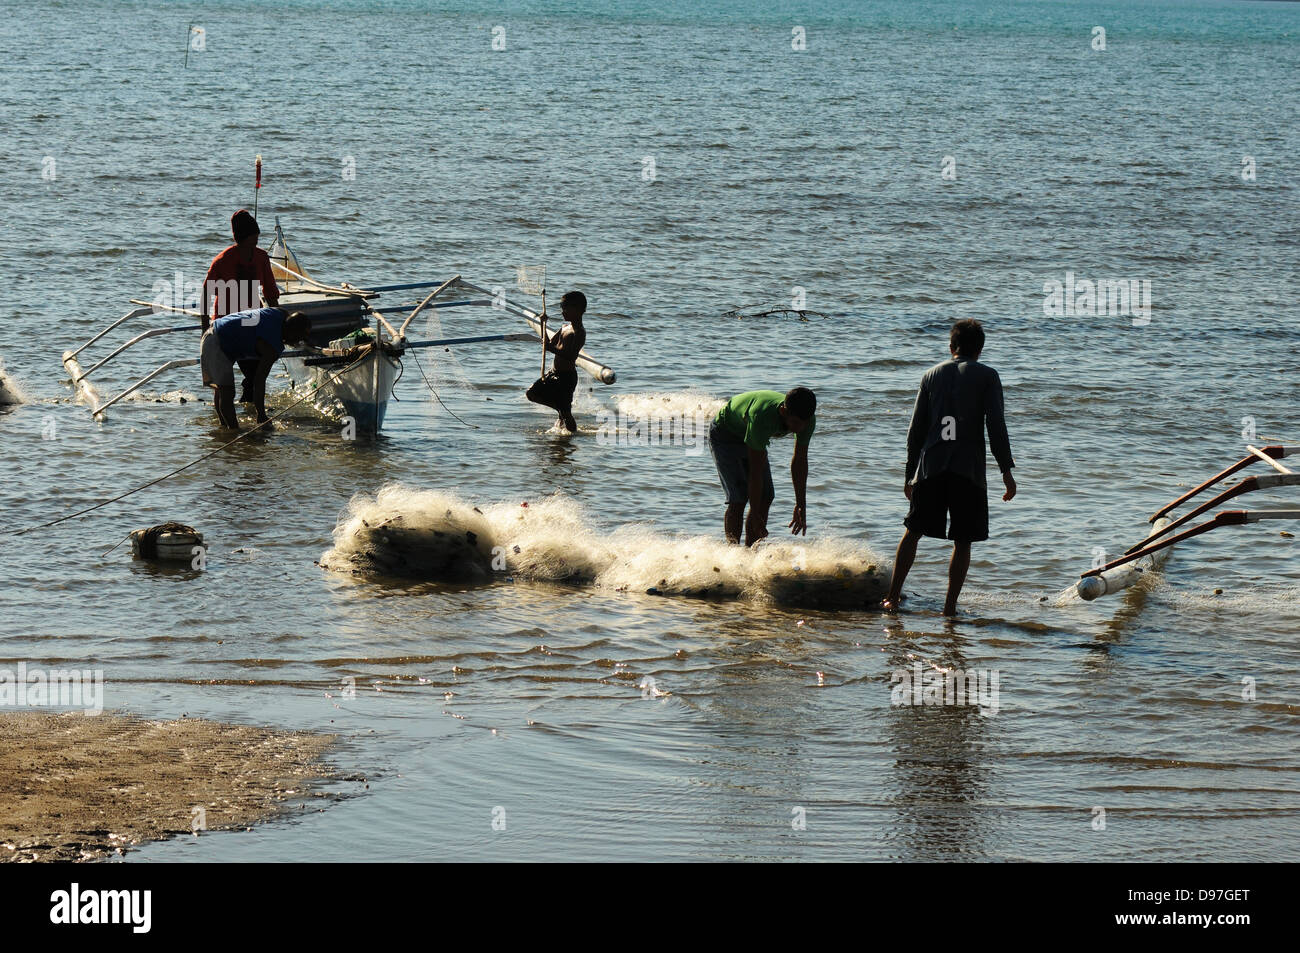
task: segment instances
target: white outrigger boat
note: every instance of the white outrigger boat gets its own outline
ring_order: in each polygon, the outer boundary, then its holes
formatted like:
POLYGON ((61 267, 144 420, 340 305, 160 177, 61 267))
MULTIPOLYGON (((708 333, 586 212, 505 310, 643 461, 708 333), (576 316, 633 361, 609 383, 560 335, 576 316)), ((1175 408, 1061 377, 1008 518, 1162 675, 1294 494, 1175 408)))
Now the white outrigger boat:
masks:
MULTIPOLYGON (((322 413, 353 418, 358 432, 381 431, 388 402, 401 369, 402 358, 410 350, 432 347, 448 347, 499 341, 537 341, 543 332, 545 304, 541 313, 462 279, 458 274, 447 280, 359 287, 343 283, 332 286, 310 277, 289 247, 277 219, 274 240, 268 251, 274 276, 281 291, 278 306, 289 311, 301 311, 310 318, 312 330, 308 348, 286 352, 281 356, 295 391, 303 392, 322 413), (415 317, 426 310, 485 306, 521 319, 529 330, 510 333, 413 341, 405 335, 415 317), (431 289, 419 302, 380 307, 376 303, 382 294, 431 289)), ((63 363, 77 392, 98 419, 106 410, 161 375, 176 369, 196 366, 200 325, 154 328, 139 333, 85 370, 81 363, 82 352, 124 324, 147 315, 165 313, 202 317, 197 310, 132 299, 137 307, 74 350, 64 352, 63 363), (102 399, 90 377, 126 350, 149 338, 189 331, 192 357, 169 360, 109 399, 102 399)), ((603 384, 615 383, 615 372, 583 351, 577 365, 603 384)))
POLYGON ((1300 475, 1278 461, 1300 453, 1300 446, 1273 445, 1260 448, 1249 446, 1247 456, 1165 506, 1148 519, 1154 525, 1149 535, 1141 542, 1129 548, 1123 556, 1082 574, 1075 590, 1082 599, 1091 600, 1129 587, 1163 564, 1175 544, 1223 526, 1232 526, 1271 520, 1300 520, 1300 509, 1258 510, 1223 510, 1208 520, 1180 532, 1174 532, 1208 510, 1246 493, 1274 488, 1300 486, 1300 475), (1245 468, 1261 461, 1270 465, 1276 473, 1245 477, 1177 518, 1171 518, 1172 511, 1206 490, 1245 468))

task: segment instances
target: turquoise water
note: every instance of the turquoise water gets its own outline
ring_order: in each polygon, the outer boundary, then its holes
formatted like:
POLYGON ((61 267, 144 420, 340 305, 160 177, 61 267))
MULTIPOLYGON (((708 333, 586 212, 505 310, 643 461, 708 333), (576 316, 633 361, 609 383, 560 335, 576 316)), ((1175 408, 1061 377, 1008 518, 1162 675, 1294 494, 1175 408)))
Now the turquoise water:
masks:
MULTIPOLYGON (((59 359, 178 271, 198 274, 227 241, 229 213, 252 202, 253 155, 266 160, 258 210, 265 229, 278 215, 303 263, 321 277, 358 284, 450 278, 509 286, 517 264, 546 264, 550 289, 587 292, 590 351, 619 372, 614 387, 582 383, 579 437, 565 441, 521 394, 537 372, 534 348, 500 343, 423 362, 451 417, 408 362, 382 439, 345 443, 334 424, 304 413, 165 483, 46 533, 0 539, 0 664, 102 666, 109 707, 155 717, 199 716, 336 732, 343 783, 332 807, 236 833, 151 845, 130 859, 844 859, 1297 860, 1300 555, 1276 524, 1224 530, 1175 550, 1164 579, 1146 591, 1086 604, 1058 598, 1101 548, 1113 554, 1137 539, 1150 512, 1244 453, 1243 417, 1263 442, 1298 442, 1300 5, 1281 3, 733 3, 663 10, 644 4, 217 4, 0 5, 3 242, 0 356, 29 401, 0 411, 8 528, 30 526, 142 484, 221 445, 198 382, 181 370, 95 424, 64 382, 59 359), (721 496, 707 451, 613 443, 596 432, 597 413, 659 406, 689 410, 757 386, 811 385, 822 398, 810 474, 810 539, 889 557, 901 528, 904 437, 919 374, 943 356, 950 321, 980 316, 1005 386, 1021 496, 993 506, 993 540, 977 548, 960 620, 940 619, 946 551, 923 544, 905 615, 654 597, 659 562, 624 589, 514 578, 476 587, 361 579, 317 567, 348 499, 395 481, 481 505, 564 496, 579 514, 542 534, 577 547, 576 524, 630 562, 711 552, 678 536, 721 535, 721 496), (1000 673, 999 710, 891 706, 891 674, 916 663, 1000 673), (201 528, 213 549, 203 574, 151 570, 113 547, 129 530, 173 518, 201 528), (1087 279, 1150 281, 1149 323, 1114 314, 1046 315, 1044 282, 1087 279), (743 305, 789 303, 800 287, 815 318, 724 316, 743 305), (207 49, 184 54, 190 20, 203 29, 207 49)), ((148 343, 105 380, 106 392, 195 347, 183 334, 148 343)), ((441 315, 442 334, 510 331, 497 315, 441 315)), ((792 502, 780 450, 774 530, 792 502)), ((1283 491, 1249 507, 1298 505, 1283 491)))

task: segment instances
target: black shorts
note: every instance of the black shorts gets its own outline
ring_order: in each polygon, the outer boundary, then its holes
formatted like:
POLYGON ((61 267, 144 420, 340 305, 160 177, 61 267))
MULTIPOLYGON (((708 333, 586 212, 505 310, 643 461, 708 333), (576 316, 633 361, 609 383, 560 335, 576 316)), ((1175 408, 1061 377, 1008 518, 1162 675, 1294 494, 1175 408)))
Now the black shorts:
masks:
POLYGON ((952 540, 957 543, 988 540, 988 504, 986 488, 954 473, 943 473, 913 485, 911 504, 905 522, 907 528, 928 537, 952 540), (951 520, 945 533, 945 526, 949 515, 951 520))
POLYGON ((527 400, 550 407, 562 414, 571 414, 573 398, 578 380, 576 371, 559 372, 552 370, 533 384, 526 393, 527 400))
MULTIPOLYGON (((749 500, 749 486, 750 466, 747 446, 722 430, 716 420, 710 427, 709 442, 728 505, 746 505, 749 500)), ((769 459, 765 464, 764 485, 764 501, 769 507, 774 500, 774 490, 769 459)))

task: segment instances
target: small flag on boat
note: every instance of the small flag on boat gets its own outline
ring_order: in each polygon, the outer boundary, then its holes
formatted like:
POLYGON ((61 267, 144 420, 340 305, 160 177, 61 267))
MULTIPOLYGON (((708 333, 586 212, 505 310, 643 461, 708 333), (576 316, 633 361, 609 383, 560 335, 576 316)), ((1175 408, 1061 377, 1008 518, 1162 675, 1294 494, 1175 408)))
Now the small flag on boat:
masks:
POLYGON ((254 219, 256 216, 258 192, 262 186, 262 156, 258 153, 255 158, 255 190, 254 213, 254 219))

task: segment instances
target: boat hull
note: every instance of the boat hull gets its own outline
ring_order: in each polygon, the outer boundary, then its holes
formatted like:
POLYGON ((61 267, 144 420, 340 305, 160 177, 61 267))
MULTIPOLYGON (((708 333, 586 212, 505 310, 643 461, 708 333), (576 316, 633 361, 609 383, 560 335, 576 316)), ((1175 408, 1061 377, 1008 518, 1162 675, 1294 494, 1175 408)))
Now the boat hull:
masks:
POLYGON ((322 414, 353 424, 358 432, 377 433, 383 428, 388 401, 401 368, 400 361, 386 353, 374 352, 349 364, 322 365, 308 364, 304 358, 287 358, 284 362, 296 392, 309 391, 314 395, 313 404, 322 414))

